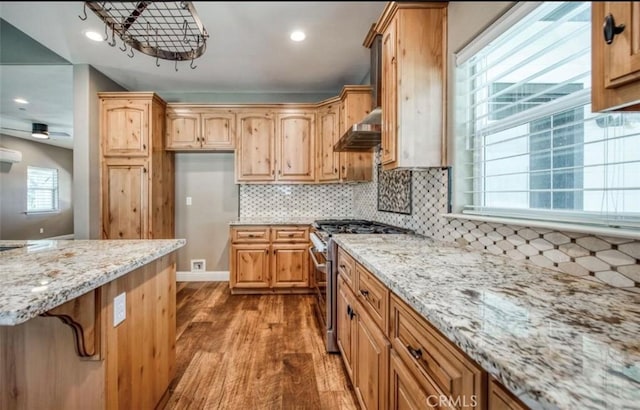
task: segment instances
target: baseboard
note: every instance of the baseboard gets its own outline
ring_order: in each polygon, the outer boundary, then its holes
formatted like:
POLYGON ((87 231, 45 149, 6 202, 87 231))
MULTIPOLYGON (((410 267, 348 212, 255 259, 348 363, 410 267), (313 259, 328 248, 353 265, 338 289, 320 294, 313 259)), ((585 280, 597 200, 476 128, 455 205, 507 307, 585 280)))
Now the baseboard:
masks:
POLYGON ((176 271, 176 282, 188 282, 205 281, 212 282, 225 281, 229 281, 229 271, 208 271, 202 272, 180 271, 176 271))

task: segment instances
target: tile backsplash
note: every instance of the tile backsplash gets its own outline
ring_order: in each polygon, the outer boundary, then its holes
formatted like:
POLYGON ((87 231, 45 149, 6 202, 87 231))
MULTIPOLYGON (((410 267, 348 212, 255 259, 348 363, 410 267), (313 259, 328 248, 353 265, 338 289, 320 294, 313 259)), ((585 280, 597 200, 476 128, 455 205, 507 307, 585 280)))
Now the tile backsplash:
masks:
MULTIPOLYGON (((453 242, 482 251, 500 255, 517 260, 526 260, 533 264, 635 292, 640 294, 640 241, 622 238, 608 237, 538 228, 447 218, 440 216, 448 211, 448 169, 412 170, 412 213, 408 214, 379 211, 377 206, 378 176, 374 171, 373 182, 347 185, 240 185, 240 216, 275 217, 285 216, 346 217, 368 219, 410 229, 419 234, 440 240, 453 242)), ((377 154, 375 166, 379 162, 377 154)))

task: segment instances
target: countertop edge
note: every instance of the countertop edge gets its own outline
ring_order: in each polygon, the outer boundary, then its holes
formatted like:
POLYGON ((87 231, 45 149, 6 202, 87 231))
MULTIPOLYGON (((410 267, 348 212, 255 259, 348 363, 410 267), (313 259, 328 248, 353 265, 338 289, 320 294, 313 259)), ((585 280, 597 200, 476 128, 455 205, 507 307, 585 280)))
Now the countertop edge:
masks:
POLYGON ((0 316, 0 326, 12 326, 19 325, 65 303, 116 279, 126 275, 136 269, 160 258, 183 247, 186 243, 186 239, 170 239, 176 242, 155 249, 150 253, 126 265, 120 266, 96 277, 94 280, 89 280, 81 282, 69 290, 63 293, 62 301, 58 299, 53 300, 49 298, 41 300, 38 304, 24 314, 18 311, 12 312, 8 315, 0 316))

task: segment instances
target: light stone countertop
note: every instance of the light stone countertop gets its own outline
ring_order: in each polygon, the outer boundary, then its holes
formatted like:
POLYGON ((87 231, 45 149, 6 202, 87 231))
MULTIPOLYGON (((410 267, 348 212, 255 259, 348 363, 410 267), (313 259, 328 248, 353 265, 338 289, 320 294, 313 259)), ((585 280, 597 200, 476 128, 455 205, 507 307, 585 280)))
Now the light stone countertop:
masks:
POLYGON ((351 217, 315 217, 311 216, 305 217, 292 217, 282 216, 280 217, 244 217, 233 220, 228 223, 232 226, 253 225, 310 225, 316 220, 339 219, 356 219, 351 217))
POLYGON ((474 360, 532 408, 553 409, 640 409, 640 295, 598 283, 494 255, 469 250, 416 235, 343 235, 333 235, 335 241, 474 360))
POLYGON ((186 245, 186 239, 167 239, 165 240, 51 240, 29 241, 0 241, 0 247, 11 246, 22 246, 18 248, 0 252, 0 325, 17 325, 107 283, 186 245))

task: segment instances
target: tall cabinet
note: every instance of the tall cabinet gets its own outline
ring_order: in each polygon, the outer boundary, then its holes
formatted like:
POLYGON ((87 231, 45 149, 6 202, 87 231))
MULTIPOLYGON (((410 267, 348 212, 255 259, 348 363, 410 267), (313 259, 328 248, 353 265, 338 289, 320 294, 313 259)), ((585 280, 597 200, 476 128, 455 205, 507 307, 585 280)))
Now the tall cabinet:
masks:
POLYGON ((381 161, 385 169, 422 167, 437 167, 445 165, 446 158, 445 147, 446 82, 447 26, 447 2, 390 2, 384 12, 375 29, 382 36, 382 87, 381 94, 382 122, 381 161))
POLYGON ((100 103, 100 166, 102 239, 148 239, 173 238, 175 229, 174 216, 174 153, 164 150, 165 118, 166 103, 154 93, 119 93, 99 93, 100 103))

